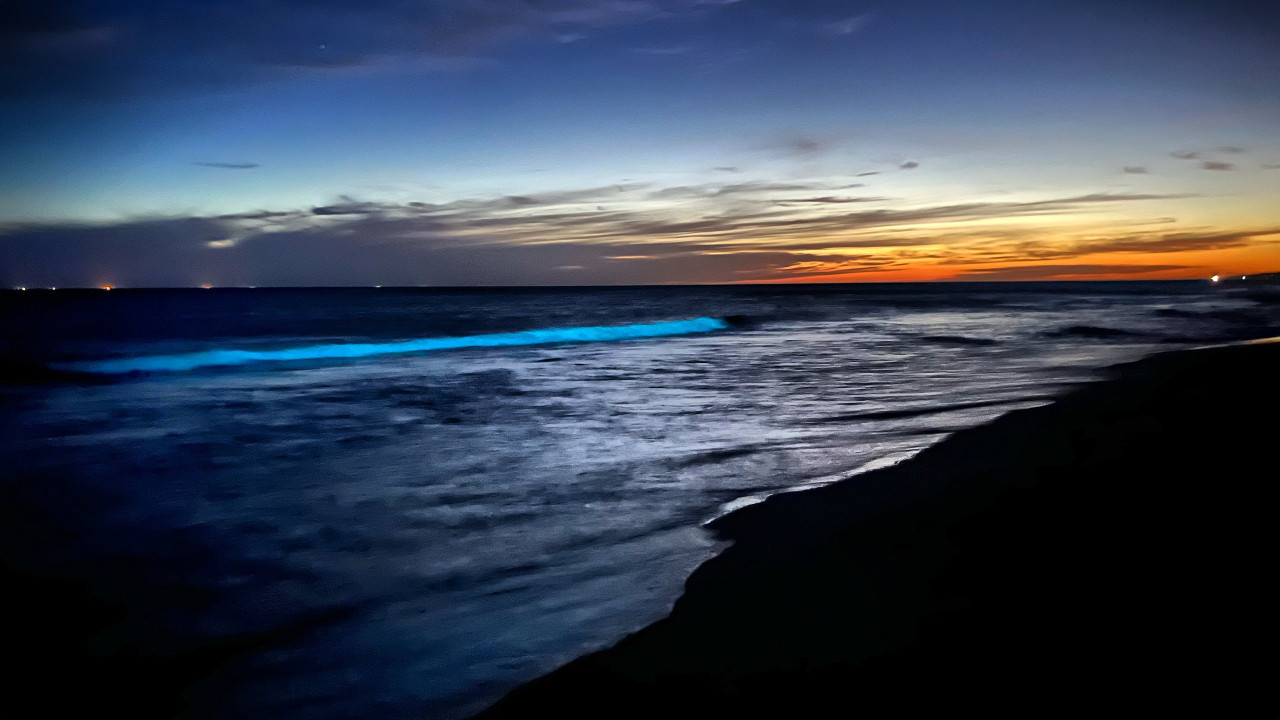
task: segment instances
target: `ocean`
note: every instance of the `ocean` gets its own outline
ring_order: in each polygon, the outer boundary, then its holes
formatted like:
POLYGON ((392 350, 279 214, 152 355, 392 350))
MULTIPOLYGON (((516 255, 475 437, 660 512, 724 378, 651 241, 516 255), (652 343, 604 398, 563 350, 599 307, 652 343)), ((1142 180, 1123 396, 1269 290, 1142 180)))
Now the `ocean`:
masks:
POLYGON ((768 496, 840 480, 908 457, 943 437, 1098 378, 1097 369, 1155 352, 1279 334, 1277 296, 1189 281, 628 288, 432 289, 421 288, 6 291, 0 294, 0 420, 5 562, 38 574, 73 579, 124 612, 88 641, 97 654, 170 657, 214 647, 242 647, 204 673, 187 692, 192 718, 462 718, 520 684, 663 617, 692 570, 720 548, 702 526, 719 515, 768 496))

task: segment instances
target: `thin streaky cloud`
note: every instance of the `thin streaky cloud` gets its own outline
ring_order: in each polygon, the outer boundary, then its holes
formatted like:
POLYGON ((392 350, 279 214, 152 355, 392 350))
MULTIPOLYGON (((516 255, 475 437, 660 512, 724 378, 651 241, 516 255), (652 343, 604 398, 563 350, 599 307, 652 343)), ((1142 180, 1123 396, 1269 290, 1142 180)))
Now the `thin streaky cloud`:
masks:
POLYGON ((851 203, 882 202, 889 199, 885 197, 852 197, 822 196, 821 197, 801 198, 774 201, 781 204, 794 203, 825 204, 840 204, 851 203))
POLYGON ((1241 154, 1247 152, 1242 146, 1219 146, 1211 149, 1189 150, 1179 150, 1169 154, 1176 159, 1189 160, 1200 160, 1215 154, 1241 154))
POLYGON ((644 47, 632 48, 631 52, 638 54, 658 57, 683 55, 692 51, 692 46, 686 45, 679 46, 657 47, 644 47))
POLYGON ((226 169, 253 169, 261 167, 260 163, 246 162, 221 162, 199 161, 194 161, 190 164, 203 167, 226 169))
POLYGON ((1017 280, 1025 281, 1077 277, 1104 277, 1121 275, 1144 274, 1187 269, 1192 266, 1164 264, 1053 264, 1047 265, 1013 266, 971 269, 962 271, 955 276, 956 279, 1017 280))
POLYGON ((850 17, 844 19, 829 23, 825 26, 827 31, 835 35, 844 36, 852 35, 861 31, 867 27, 873 19, 872 13, 864 13, 859 15, 850 17))
POLYGON ((782 135, 764 143, 764 149, 777 152, 779 151, 783 154, 808 159, 824 153, 830 150, 834 144, 831 139, 806 132, 795 132, 782 135))

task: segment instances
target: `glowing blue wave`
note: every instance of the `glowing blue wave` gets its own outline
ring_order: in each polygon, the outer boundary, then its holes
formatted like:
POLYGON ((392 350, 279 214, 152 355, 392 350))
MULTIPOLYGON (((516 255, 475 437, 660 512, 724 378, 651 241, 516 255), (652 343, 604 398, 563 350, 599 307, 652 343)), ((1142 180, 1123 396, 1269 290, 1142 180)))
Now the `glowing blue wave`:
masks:
POLYGON ((599 326, 564 328, 456 337, 430 338, 382 343, 329 344, 274 350, 213 350, 182 354, 147 356, 59 364, 58 369, 104 374, 124 374, 136 372, 180 372, 206 367, 233 366, 264 362, 341 359, 468 348, 495 347, 564 343, 613 341, 683 335, 726 329, 730 324, 719 318, 701 317, 696 319, 618 326, 599 326))

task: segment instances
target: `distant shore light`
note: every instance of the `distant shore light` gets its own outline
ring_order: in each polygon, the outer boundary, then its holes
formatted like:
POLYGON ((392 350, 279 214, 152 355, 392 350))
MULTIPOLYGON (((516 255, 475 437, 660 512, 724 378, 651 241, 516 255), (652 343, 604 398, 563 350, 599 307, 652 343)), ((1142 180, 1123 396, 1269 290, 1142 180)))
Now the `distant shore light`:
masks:
POLYGON ((1215 274, 1210 278, 1212 282, 1216 283, 1219 282, 1220 277, 1218 276, 1220 275, 1215 274))

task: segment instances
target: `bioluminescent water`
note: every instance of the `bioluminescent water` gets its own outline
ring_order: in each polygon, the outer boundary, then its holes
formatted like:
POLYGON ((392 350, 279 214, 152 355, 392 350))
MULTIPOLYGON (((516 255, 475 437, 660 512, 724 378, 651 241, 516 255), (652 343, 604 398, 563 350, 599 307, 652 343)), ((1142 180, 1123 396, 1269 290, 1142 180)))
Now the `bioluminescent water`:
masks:
POLYGON ((56 369, 105 374, 125 374, 137 372, 181 372, 207 367, 224 367, 257 363, 345 359, 473 348, 488 348, 565 343, 606 342, 675 336, 723 330, 730 326, 720 318, 701 317, 692 319, 629 325, 554 328, 469 336, 414 339, 394 342, 329 344, 270 350, 216 349, 180 354, 75 362, 56 365, 56 369))
POLYGON ((31 364, 140 375, 0 384, 0 555, 48 577, 65 577, 120 610, 91 644, 104 657, 206 657, 205 651, 231 653, 182 690, 205 718, 462 718, 519 684, 664 616, 692 570, 718 549, 701 524, 728 508, 907 456, 945 436, 1092 378, 1095 368, 1168 348, 1280 334, 1280 305, 1263 297, 1209 292, 1196 283, 1035 284, 474 290, 377 289, 0 292, 0 353, 31 364), (252 372, 170 372, 230 363, 252 372), (360 362, 284 362, 356 357, 360 362), (717 318, 746 317, 727 330, 717 318))

